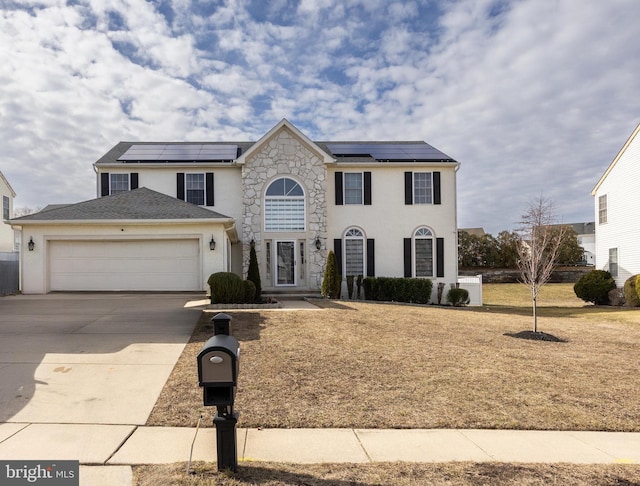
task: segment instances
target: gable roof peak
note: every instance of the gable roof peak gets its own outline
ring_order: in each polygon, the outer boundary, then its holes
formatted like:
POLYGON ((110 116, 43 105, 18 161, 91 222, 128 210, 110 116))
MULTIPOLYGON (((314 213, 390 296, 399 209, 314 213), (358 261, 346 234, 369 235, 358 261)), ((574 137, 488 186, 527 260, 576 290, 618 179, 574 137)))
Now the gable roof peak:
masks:
POLYGON ((290 132, 305 146, 319 157, 324 163, 335 163, 336 160, 325 151, 320 148, 316 143, 311 140, 289 121, 285 118, 282 118, 281 121, 272 128, 253 145, 236 159, 236 164, 243 165, 248 157, 257 152, 266 144, 278 135, 281 131, 286 130, 290 132))

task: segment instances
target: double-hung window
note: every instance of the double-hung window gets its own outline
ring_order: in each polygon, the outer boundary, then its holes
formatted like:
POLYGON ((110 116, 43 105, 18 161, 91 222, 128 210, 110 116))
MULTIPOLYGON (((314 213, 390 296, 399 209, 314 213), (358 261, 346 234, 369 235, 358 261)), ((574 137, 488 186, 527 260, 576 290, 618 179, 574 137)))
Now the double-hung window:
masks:
POLYGON ((603 224, 607 223, 607 194, 599 196, 598 200, 599 206, 598 210, 599 220, 599 224, 603 224))
POLYGON ((114 173, 110 173, 110 194, 113 195, 120 193, 130 191, 130 182, 128 173, 122 174, 114 173))
POLYGON ((432 172, 413 172, 413 204, 432 204, 433 200, 432 193, 433 195, 432 186, 432 172))
POLYGON ((3 195, 2 198, 2 202, 3 220, 9 220, 10 218, 10 200, 8 196, 3 195))
POLYGON ((185 189, 186 201, 196 205, 205 206, 205 174, 201 173, 185 173, 185 189))
POLYGON ((618 277, 618 248, 610 248, 609 251, 609 273, 610 273, 612 277, 618 277))
POLYGON ((344 173, 344 204, 356 204, 360 205, 363 204, 363 173, 344 173))

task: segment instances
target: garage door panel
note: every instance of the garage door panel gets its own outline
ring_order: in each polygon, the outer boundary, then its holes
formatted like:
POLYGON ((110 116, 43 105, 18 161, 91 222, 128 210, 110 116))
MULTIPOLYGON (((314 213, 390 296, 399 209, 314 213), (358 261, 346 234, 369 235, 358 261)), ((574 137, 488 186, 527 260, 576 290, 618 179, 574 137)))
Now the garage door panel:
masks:
POLYGON ((199 244, 198 240, 146 240, 124 241, 51 241, 49 254, 50 290, 201 290, 199 244))

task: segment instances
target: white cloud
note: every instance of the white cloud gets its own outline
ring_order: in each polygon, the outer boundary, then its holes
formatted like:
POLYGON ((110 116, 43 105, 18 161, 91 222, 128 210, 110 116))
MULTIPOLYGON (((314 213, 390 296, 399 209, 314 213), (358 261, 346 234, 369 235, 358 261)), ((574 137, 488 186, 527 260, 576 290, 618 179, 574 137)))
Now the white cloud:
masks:
POLYGON ((284 116, 314 139, 423 139, 462 162, 458 183, 460 225, 481 226, 495 233, 515 222, 528 201, 541 193, 554 199, 564 221, 594 218, 590 190, 640 118, 640 103, 636 92, 640 50, 635 34, 640 4, 634 0, 541 2, 537 0, 479 0, 391 2, 384 0, 301 2, 254 2, 230 0, 215 3, 172 0, 167 17, 153 3, 140 0, 86 0, 72 7, 63 2, 34 3, 34 10, 0 10, 0 83, 0 128, 6 141, 0 148, 0 167, 18 193, 17 205, 42 206, 47 203, 92 198, 95 179, 90 164, 119 140, 255 140, 284 116))

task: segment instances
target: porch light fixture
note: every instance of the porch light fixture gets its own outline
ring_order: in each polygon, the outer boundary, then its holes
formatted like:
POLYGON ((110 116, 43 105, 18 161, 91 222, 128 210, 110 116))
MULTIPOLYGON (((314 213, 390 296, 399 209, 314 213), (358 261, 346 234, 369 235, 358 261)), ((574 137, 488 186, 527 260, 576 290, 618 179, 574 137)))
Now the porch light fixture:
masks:
POLYGON ((255 240, 252 238, 250 242, 250 246, 253 247, 255 246, 255 240))
POLYGON ((31 236, 27 246, 29 251, 33 251, 35 246, 35 244, 32 237, 31 236))
POLYGON ((321 241, 318 235, 315 240, 315 246, 317 250, 320 250, 321 248, 321 241))
POLYGON ((215 239, 214 241, 213 235, 209 243, 210 250, 213 251, 215 250, 216 244, 215 239))

